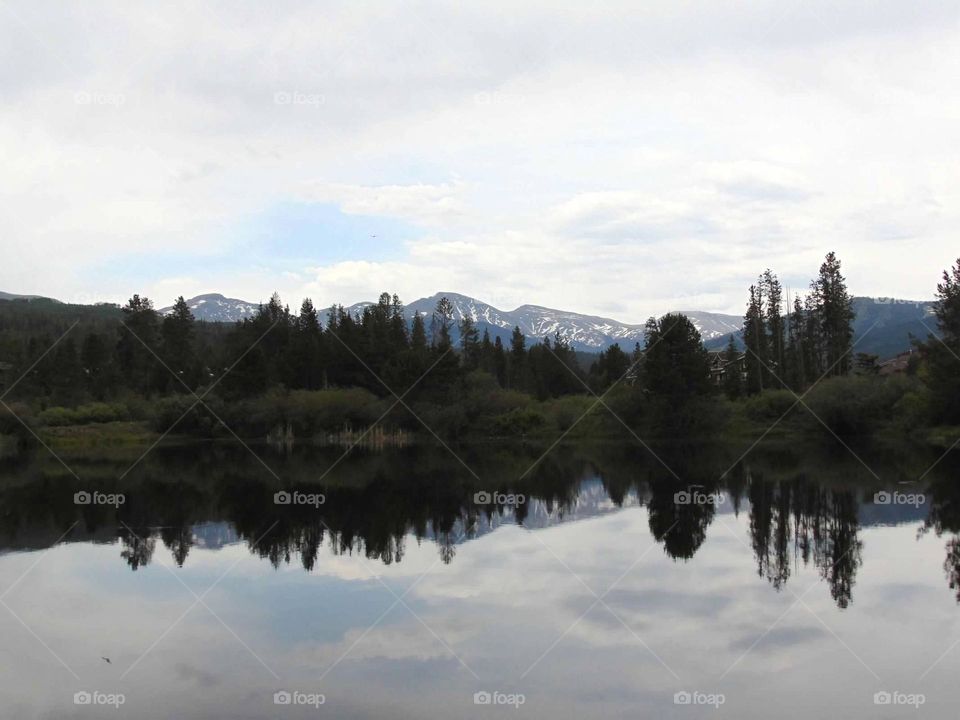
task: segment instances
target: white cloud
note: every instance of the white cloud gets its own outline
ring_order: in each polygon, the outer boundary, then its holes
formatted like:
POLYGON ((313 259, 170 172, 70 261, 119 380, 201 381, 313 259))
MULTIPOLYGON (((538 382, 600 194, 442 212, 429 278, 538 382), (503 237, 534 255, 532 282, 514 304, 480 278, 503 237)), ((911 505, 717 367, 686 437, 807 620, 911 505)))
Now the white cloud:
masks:
POLYGON ((237 7, 233 4, 138 8, 106 0, 63 9, 23 2, 7 3, 0 33, 0 189, 3 290, 114 297, 142 287, 177 293, 174 277, 196 278, 192 286, 260 298, 276 287, 288 295, 312 294, 320 301, 369 299, 387 287, 411 299, 443 289, 465 292, 502 306, 531 302, 590 312, 620 306, 620 319, 638 321, 685 298, 709 298, 713 310, 740 310, 745 283, 767 265, 793 278, 811 275, 828 248, 840 253, 853 291, 928 298, 940 269, 955 259, 960 143, 955 130, 960 53, 956 4, 880 2, 863 4, 752 2, 734 6, 612 3, 601 10, 544 3, 423 6, 291 3, 237 7), (328 265, 298 281, 279 255, 275 267, 238 269, 236 228, 269 209, 302 200, 337 203, 346 214, 379 214, 425 228, 403 256, 386 261, 374 254, 328 265), (153 276, 134 260, 159 250, 168 257, 153 276), (111 277, 94 272, 109 262, 111 277))
POLYGON ((350 214, 396 217, 426 226, 440 226, 454 223, 464 212, 461 183, 450 183, 435 185, 419 183, 412 185, 395 185, 369 186, 338 184, 315 185, 306 189, 301 196, 305 200, 319 202, 332 202, 338 204, 343 212, 350 214))

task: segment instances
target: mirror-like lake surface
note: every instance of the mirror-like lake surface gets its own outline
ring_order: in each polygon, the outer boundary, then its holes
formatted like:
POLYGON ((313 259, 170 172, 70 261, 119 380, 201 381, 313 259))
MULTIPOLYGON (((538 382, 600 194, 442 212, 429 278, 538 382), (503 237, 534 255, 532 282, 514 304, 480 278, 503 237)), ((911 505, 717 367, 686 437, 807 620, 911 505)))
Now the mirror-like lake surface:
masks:
POLYGON ((42 450, 0 465, 0 715, 13 718, 125 717, 136 718, 487 718, 491 717, 580 718, 954 717, 960 696, 960 459, 919 448, 858 448, 856 453, 758 447, 742 460, 744 447, 674 447, 650 452, 611 445, 541 447, 486 445, 450 448, 423 446, 343 454, 342 448, 250 451, 227 444, 159 447, 141 461, 142 448, 62 454, 63 465, 42 450))

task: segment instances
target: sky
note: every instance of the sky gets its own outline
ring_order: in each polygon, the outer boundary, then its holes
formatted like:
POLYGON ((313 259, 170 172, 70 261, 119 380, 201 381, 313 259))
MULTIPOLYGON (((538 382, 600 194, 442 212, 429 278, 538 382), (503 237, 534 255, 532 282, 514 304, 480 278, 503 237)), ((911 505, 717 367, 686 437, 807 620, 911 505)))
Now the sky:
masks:
POLYGON ((215 292, 256 302, 276 291, 295 308, 306 295, 321 306, 375 299, 385 289, 408 301, 443 291, 464 293, 508 311, 525 302, 641 323, 651 314, 687 309, 742 313, 750 281, 770 266, 794 292, 805 288, 828 250, 837 251, 853 294, 923 299, 932 297, 940 273, 960 256, 960 3, 894 0, 735 2, 357 2, 48 2, 0 0, 0 290, 77 302, 122 301, 137 291, 166 306, 177 296, 215 292))

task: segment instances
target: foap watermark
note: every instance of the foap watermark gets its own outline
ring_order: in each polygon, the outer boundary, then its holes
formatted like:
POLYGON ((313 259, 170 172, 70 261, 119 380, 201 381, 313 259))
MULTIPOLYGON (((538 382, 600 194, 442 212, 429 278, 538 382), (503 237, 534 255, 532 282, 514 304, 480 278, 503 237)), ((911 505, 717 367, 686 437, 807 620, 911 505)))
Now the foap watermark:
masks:
POLYGON ((696 691, 691 692, 687 691, 679 691, 673 695, 673 701, 675 705, 686 705, 709 706, 718 708, 725 703, 725 695, 721 693, 707 693, 696 691))
POLYGON ((74 101, 76 105, 91 106, 108 106, 119 107, 125 104, 127 98, 121 93, 94 91, 88 91, 84 90, 74 93, 74 101))
POLYGON ((521 105, 525 103, 526 97, 521 94, 512 93, 482 91, 475 94, 473 99, 475 104, 482 107, 494 106, 521 105))
POLYGON ((917 301, 887 297, 878 297, 873 299, 874 304, 903 305, 912 305, 920 308, 921 303, 917 301))
POLYGON ((926 703, 926 698, 924 694, 918 693, 907 693, 899 691, 879 691, 874 694, 873 701, 875 705, 887 705, 908 706, 918 708, 926 703))
POLYGON ((126 702, 125 694, 121 693, 109 693, 98 691, 79 691, 73 694, 73 701, 75 705, 111 706, 117 709, 126 702))
POLYGON ((502 493, 498 491, 491 492, 489 491, 478 491, 473 495, 474 503, 480 505, 520 505, 525 503, 526 499, 525 494, 502 493))
POLYGON ((690 487, 686 490, 679 491, 674 494, 674 503, 678 505, 718 505, 724 503, 725 497, 721 492, 711 493, 706 493, 700 490, 702 486, 696 485, 690 487))
POLYGON ((473 694, 473 703, 477 705, 508 706, 518 708, 525 704, 526 699, 524 694, 520 693, 506 693, 499 691, 479 691, 473 694))
POLYGON ((279 491, 274 494, 274 504, 279 505, 309 505, 316 508, 325 503, 325 496, 321 493, 306 493, 294 490, 295 491, 279 491))
POLYGON ((105 493, 97 491, 91 492, 84 490, 74 493, 73 500, 75 505, 110 505, 116 507, 125 504, 125 495, 122 493, 105 493))
POLYGON ((273 695, 273 704, 278 705, 309 706, 316 708, 326 703, 326 699, 324 694, 318 693, 296 691, 278 690, 273 695))
POLYGON ((881 505, 909 505, 915 507, 919 507, 925 504, 926 500, 924 493, 905 493, 898 491, 880 491, 874 494, 873 499, 874 504, 881 505))
POLYGON ((294 90, 292 91, 278 91, 274 93, 274 104, 286 106, 299 106, 320 107, 326 103, 326 95, 318 93, 307 93, 294 90))

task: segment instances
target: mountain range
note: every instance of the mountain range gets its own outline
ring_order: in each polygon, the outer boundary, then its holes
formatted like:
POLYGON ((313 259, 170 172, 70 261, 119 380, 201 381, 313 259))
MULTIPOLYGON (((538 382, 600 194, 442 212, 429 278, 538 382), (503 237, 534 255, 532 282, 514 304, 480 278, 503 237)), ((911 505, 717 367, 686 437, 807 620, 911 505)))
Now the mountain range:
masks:
MULTIPOLYGON (((445 297, 452 303, 454 320, 453 339, 458 340, 456 326, 465 316, 473 319, 480 333, 488 331, 492 339, 499 337, 506 344, 514 327, 519 327, 522 333, 533 342, 559 334, 578 352, 597 353, 616 343, 626 350, 644 342, 644 325, 626 323, 608 318, 533 305, 523 305, 513 310, 504 311, 475 298, 452 292, 444 292, 413 301, 404 307, 409 322, 416 313, 429 320, 440 298, 445 297)), ((924 338, 936 327, 932 301, 910 301, 891 298, 854 297, 853 302, 855 351, 876 354, 885 359, 911 348, 911 337, 924 338)), ((260 305, 214 293, 194 297, 187 301, 197 319, 213 322, 231 322, 251 317, 260 305)), ((732 332, 738 345, 742 346, 740 328, 744 319, 737 315, 690 310, 679 310, 690 318, 699 331, 708 349, 723 349, 732 332)), ((373 302, 359 302, 344 309, 352 315, 359 316, 373 302)), ((172 308, 162 308, 161 313, 169 312, 172 308)))
MULTIPOLYGON (((480 300, 457 293, 447 292, 415 300, 404 307, 409 322, 416 313, 424 317, 429 329, 429 320, 440 298, 447 297, 453 306, 454 321, 458 322, 468 316, 474 320, 481 334, 485 331, 507 343, 514 327, 518 327, 532 343, 559 333, 578 352, 597 353, 617 343, 628 352, 637 343, 644 344, 644 326, 591 315, 533 305, 523 305, 513 310, 504 311, 480 300)), ((883 360, 911 348, 911 337, 924 338, 936 328, 932 301, 909 301, 891 298, 854 297, 853 304, 856 317, 854 324, 855 351, 877 354, 883 360)), ((252 317, 261 304, 211 293, 196 296, 186 301, 195 317, 201 321, 229 323, 252 317)), ((701 311, 679 310, 690 318, 699 330, 708 349, 721 349, 726 345, 732 332, 739 345, 742 316, 701 311)), ((360 315, 373 302, 360 302, 344 309, 352 315, 360 315)), ((0 292, 0 300, 33 300, 39 297, 0 292)), ((159 309, 161 314, 170 313, 172 306, 159 309)), ((453 341, 458 339, 455 324, 453 341)))
MULTIPOLYGON (((493 339, 499 336, 506 343, 515 326, 532 341, 553 337, 558 333, 577 351, 598 352, 618 342, 626 350, 638 343, 643 344, 644 325, 624 323, 616 320, 533 305, 523 305, 511 311, 501 310, 480 300, 457 293, 445 292, 416 300, 405 306, 405 314, 410 322, 417 313, 429 320, 439 300, 444 296, 452 303, 454 320, 457 325, 465 316, 473 319, 481 335, 486 330, 493 339)), ((258 310, 259 304, 215 294, 205 294, 186 300, 196 319, 212 322, 230 322, 250 317, 258 310)), ((739 327, 743 320, 738 316, 698 311, 683 311, 692 320, 705 340, 717 338, 739 327)), ((344 309, 353 316, 359 315, 373 302, 359 302, 344 309)), ((171 312, 172 306, 160 309, 161 314, 171 312)), ((454 327, 454 340, 458 339, 454 327)))

